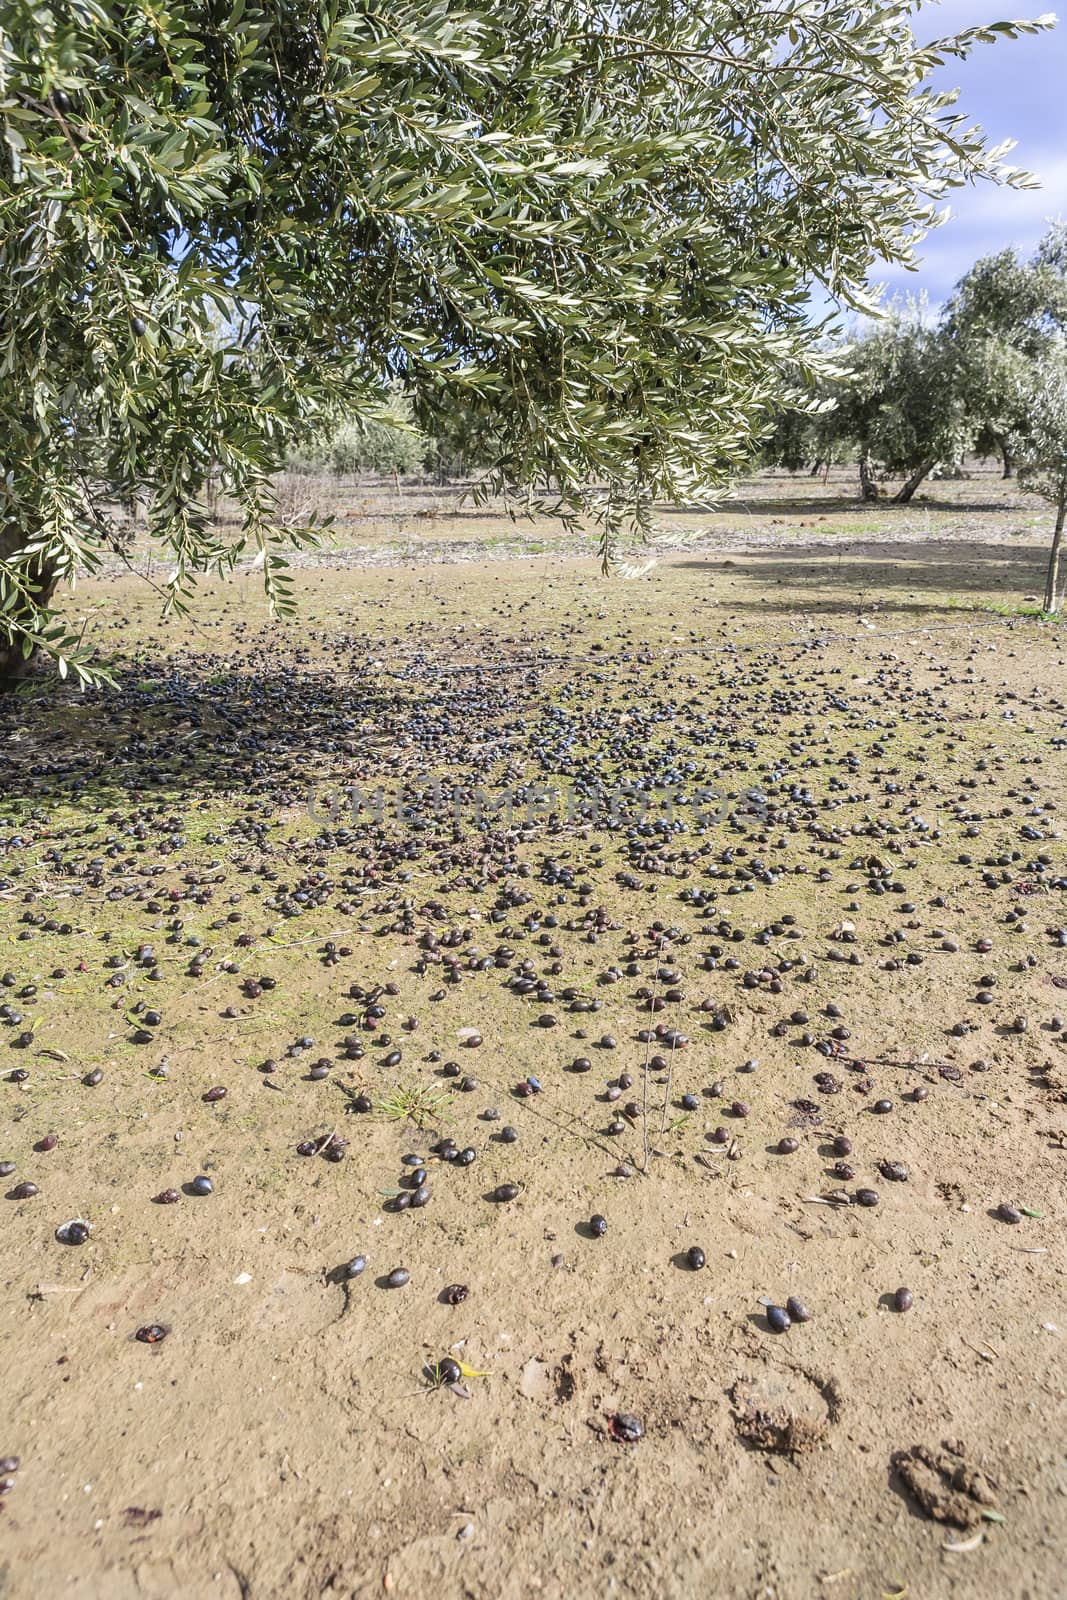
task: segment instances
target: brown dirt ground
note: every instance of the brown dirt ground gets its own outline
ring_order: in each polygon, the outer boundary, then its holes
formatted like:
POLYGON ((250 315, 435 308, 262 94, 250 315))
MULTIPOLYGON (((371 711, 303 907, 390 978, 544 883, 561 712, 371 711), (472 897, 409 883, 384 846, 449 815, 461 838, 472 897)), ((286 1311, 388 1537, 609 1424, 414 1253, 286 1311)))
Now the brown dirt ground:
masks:
MULTIPOLYGON (((591 562, 540 552, 517 561, 300 572, 306 626, 265 627, 250 580, 208 592, 195 624, 157 622, 152 595, 130 579, 86 585, 85 602, 128 687, 102 707, 72 696, 5 709, 0 751, 0 933, 35 1040, 20 1053, 0 1030, 0 1067, 29 1069, 26 1083, 0 1082, 0 1155, 41 1193, 4 1204, 0 1451, 22 1459, 0 1507, 2 1600, 281 1600, 432 1593, 481 1600, 718 1595, 754 1600, 1045 1600, 1064 1591, 1067 1061, 1067 952, 1047 930, 1067 926, 1062 878, 1067 700, 1064 630, 1000 614, 1038 586, 1042 554, 1009 489, 973 533, 827 549, 755 519, 764 548, 675 554, 635 583, 604 583, 591 562), (295 797, 306 786, 394 778, 419 766, 417 737, 445 701, 455 723, 437 753, 476 770, 482 724, 568 706, 636 736, 603 770, 620 777, 674 731, 684 760, 697 729, 724 787, 767 781, 776 766, 827 806, 784 799, 777 822, 712 832, 710 855, 684 861, 692 834, 672 840, 671 872, 626 863, 620 834, 530 829, 496 884, 420 857, 407 880, 332 896, 288 920, 246 892, 264 865, 288 880, 315 868, 316 830, 295 797), (423 930, 457 925, 485 952, 504 941, 544 969, 551 952, 522 923, 533 908, 558 914, 555 1002, 516 999, 495 968, 442 988, 440 966, 414 971, 423 930), (338 1059, 349 984, 394 983, 385 1021, 403 1064, 338 1059), (146 758, 136 741, 164 729, 173 770, 155 790, 179 813, 182 841, 168 854, 129 832, 146 758), (430 1162, 431 1205, 392 1212, 401 1154, 427 1150, 441 1131, 478 1151, 468 1170, 430 1162), (385 1118, 381 1104, 396 1087, 448 1089, 432 1050, 479 1079, 443 1104, 438 1133, 385 1118), (634 994, 656 971, 652 922, 692 936, 667 948, 686 997, 650 1018, 634 994), (770 1026, 802 1006, 822 1040, 828 1001, 844 1011, 849 1059, 827 1059, 770 1026), (76 897, 48 849, 104 855, 108 835, 132 852, 76 897), (265 715, 259 777, 244 786, 216 736, 265 715), (666 1018, 690 1036, 668 1074, 650 1068, 636 1029, 666 1018), (166 933, 175 910, 212 952, 199 979, 166 933), (612 1137, 605 1087, 628 1071, 640 1112, 612 1137), (451 1353, 478 1372, 461 1394, 429 1384, 424 1366, 451 1353), (774 1337, 759 1299, 806 1301, 813 1319, 774 1337), (299 1158, 294 1144, 336 1130, 351 1142, 343 1162, 299 1158), (130 1043, 128 1008, 140 999, 164 1015, 150 1047, 130 1043), (537 877, 549 853, 592 885, 582 899, 537 877), (273 827, 260 845, 237 830, 258 785, 273 827), (210 1172, 216 1193, 160 1207, 151 1196, 210 1172), (905 891, 874 896, 854 859, 875 857, 905 891), (127 958, 143 940, 156 944, 165 980, 152 984, 127 958), (774 994, 742 973, 803 955, 774 994), (812 1202, 865 1184, 881 1194, 876 1209, 812 1202), (680 900, 719 864, 714 915, 680 900), (855 1179, 833 1178, 829 1137, 850 1136, 855 1179), (53 1230, 74 1216, 92 1221, 89 1243, 65 1250, 53 1230), (603 1002, 596 1016, 571 1014, 558 997, 568 983, 603 1002), (621 1410, 644 1421, 637 1444, 612 1440, 607 1419, 621 1410), (532 896, 495 925, 488 916, 506 881, 532 896), (735 875, 757 853, 783 870, 773 884, 735 875), (273 975, 278 987, 251 1001, 239 988, 248 973, 273 975), (197 905, 192 877, 222 868, 214 898, 197 905), (337 1062, 327 1082, 308 1081, 305 1061, 323 1052, 337 1062), (85 759, 83 788, 40 766, 85 759), (333 1273, 358 1251, 369 1266, 347 1289, 333 1273), (127 952, 121 998, 105 985, 113 952, 127 952), (1039 1213, 1012 1227, 993 1213, 1004 1200, 1039 1213), (597 982, 638 951, 642 977, 597 982), (25 910, 72 924, 68 935, 21 922, 25 910), (500 1144, 487 1107, 520 1130, 518 1144, 500 1144), (301 1063, 282 1052, 305 1031, 318 1041, 301 1063), (321 944, 331 936, 353 953, 324 968, 321 944), (733 1019, 714 1032, 703 999, 729 1006, 733 1019), (510 1205, 484 1198, 502 1181, 523 1186, 510 1205), (153 1321, 171 1330, 155 1347, 132 1336, 153 1321), (729 1155, 706 1137, 720 1122, 737 1137, 729 1155), (516 1099, 512 1086, 532 1072, 544 1093, 516 1099), (402 1263, 412 1278, 396 1291, 377 1280, 402 1263), (906 1163, 907 1183, 879 1176, 884 1160, 906 1163), (350 1112, 358 1088, 375 1099, 374 1115, 350 1112), (889 1300, 906 1283, 915 1307, 900 1315, 889 1300), (563 1070, 580 1050, 594 1058, 590 1074, 563 1070), (974 1004, 984 975, 995 976, 992 1005, 974 1004), (439 1298, 456 1281, 471 1292, 454 1308, 439 1298), (681 1260, 692 1243, 708 1256, 700 1273, 681 1260), (823 1069, 843 1086, 824 1096, 812 1080, 823 1069), (588 936, 596 906, 617 926, 588 936), (257 1065, 279 1058, 272 1091, 257 1065)), ((361 865, 356 849, 323 855, 332 881, 361 865)))

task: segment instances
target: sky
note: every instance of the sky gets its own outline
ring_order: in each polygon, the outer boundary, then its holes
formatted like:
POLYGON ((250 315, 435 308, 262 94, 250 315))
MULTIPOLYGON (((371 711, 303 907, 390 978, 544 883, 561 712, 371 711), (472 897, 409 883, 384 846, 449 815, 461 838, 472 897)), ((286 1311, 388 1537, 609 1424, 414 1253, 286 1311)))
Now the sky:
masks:
MULTIPOLYGON (((1067 219, 1067 0, 1061 0, 1058 25, 1050 32, 976 47, 967 61, 949 60, 932 81, 939 87, 958 87, 961 92, 956 109, 984 128, 992 144, 1014 137, 1018 144, 1006 160, 1029 171, 1041 180, 1041 189, 1021 191, 986 184, 951 191, 951 219, 928 235, 920 249, 922 264, 918 274, 887 267, 871 276, 891 293, 926 293, 933 308, 947 299, 956 281, 976 259, 1013 245, 1029 256, 1050 219, 1067 219)), ((1032 18, 1057 9, 1055 0, 1028 6, 1026 0, 935 0, 914 14, 911 27, 920 43, 992 21, 1032 18)))

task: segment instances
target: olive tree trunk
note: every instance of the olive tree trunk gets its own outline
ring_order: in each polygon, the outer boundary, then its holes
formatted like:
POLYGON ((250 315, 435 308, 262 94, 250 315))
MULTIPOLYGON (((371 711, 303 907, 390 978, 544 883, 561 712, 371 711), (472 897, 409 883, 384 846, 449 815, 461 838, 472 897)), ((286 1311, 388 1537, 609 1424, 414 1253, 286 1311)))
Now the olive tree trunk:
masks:
POLYGON ((902 487, 894 497, 895 503, 908 503, 936 463, 931 460, 919 465, 906 480, 902 487))
POLYGON ((862 499, 866 502, 875 502, 879 499, 877 484, 875 480, 872 460, 869 450, 864 449, 860 457, 859 466, 862 499))
MULTIPOLYGON (((24 655, 22 641, 9 639, 0 630, 0 693, 9 690, 32 673, 39 664, 40 651, 33 651, 28 657, 24 655)), ((47 604, 55 590, 58 581, 53 570, 37 568, 26 574, 35 587, 35 599, 41 604, 47 604)), ((0 528, 0 561, 17 555, 21 545, 21 534, 0 528)))
POLYGON ((1060 581, 1059 577, 1062 540, 1067 513, 1067 474, 1061 481, 1057 509, 1057 516, 1049 558, 1043 607, 1046 612, 1053 613, 1060 611, 1063 597, 1060 591, 1060 581))

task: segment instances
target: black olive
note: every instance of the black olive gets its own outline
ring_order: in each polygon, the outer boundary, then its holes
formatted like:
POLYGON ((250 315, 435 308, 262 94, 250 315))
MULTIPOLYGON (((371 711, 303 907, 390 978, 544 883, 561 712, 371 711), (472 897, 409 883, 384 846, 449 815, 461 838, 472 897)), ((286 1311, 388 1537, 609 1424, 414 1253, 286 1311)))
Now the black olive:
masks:
POLYGON ((902 1286, 895 1291, 893 1298, 894 1306, 897 1312, 904 1313, 911 1309, 915 1300, 911 1290, 902 1286))
POLYGON ((348 1262, 343 1269, 343 1274, 346 1279, 352 1279, 362 1274, 366 1267, 366 1258, 361 1255, 357 1255, 348 1262))
POLYGON ((493 1190, 491 1198, 495 1201, 501 1203, 509 1202, 518 1196, 519 1190, 517 1185, 508 1183, 499 1185, 493 1190))
POLYGON ((462 1376, 462 1370, 459 1364, 454 1358, 444 1357, 435 1364, 434 1371, 436 1379, 441 1384, 450 1385, 459 1381, 462 1376))
POLYGON ((614 1439, 620 1442, 635 1442, 642 1438, 645 1430, 642 1422, 637 1415, 625 1413, 617 1413, 609 1420, 609 1432, 614 1439))
POLYGON ((169 1331, 165 1326, 157 1324, 149 1324, 138 1329, 135 1336, 138 1341, 150 1344, 161 1342, 167 1335, 169 1331))
POLYGON ((589 1225, 590 1232, 598 1238, 605 1236, 608 1230, 608 1224, 606 1219, 600 1214, 595 1214, 590 1218, 589 1225))
POLYGON ((872 1110, 878 1114, 886 1114, 892 1111, 893 1107, 893 1102, 888 1099, 880 1099, 874 1103, 872 1110))
POLYGON ((410 1273, 405 1267, 398 1267, 391 1270, 386 1279, 386 1286, 390 1288, 398 1288, 407 1284, 410 1279, 410 1273))
POLYGON ((15 1200, 22 1200, 31 1198, 40 1193, 38 1186, 31 1181, 23 1181, 9 1191, 8 1198, 15 1200))
POLYGON ((447 1286, 442 1292, 443 1298, 448 1305, 453 1306, 461 1304, 468 1298, 469 1290, 467 1286, 462 1284, 453 1284, 447 1286))
POLYGON ((706 1264, 706 1256, 704 1251, 699 1247, 694 1245, 689 1248, 686 1253, 686 1260, 691 1270, 698 1271, 704 1268, 706 1264))
POLYGON ((147 332, 147 325, 143 318, 139 316, 134 316, 131 320, 131 329, 136 338, 142 338, 147 332))
POLYGON ((796 1323, 805 1323, 811 1320, 811 1312, 804 1303, 795 1296, 790 1296, 786 1303, 786 1309, 791 1320, 796 1323))
POLYGON ((66 1245, 79 1246, 83 1244, 88 1240, 90 1232, 90 1225, 79 1218, 58 1227, 55 1234, 57 1241, 66 1245))
POLYGON ((786 1155, 794 1153, 798 1150, 799 1146, 797 1139, 790 1137, 782 1137, 779 1141, 777 1147, 777 1152, 781 1155, 786 1155))
POLYGON ((205 1175, 199 1175, 191 1181, 190 1187, 195 1195, 200 1196, 205 1196, 213 1193, 213 1184, 211 1179, 205 1175))
POLYGON ((783 1333, 790 1328, 792 1319, 785 1308, 775 1305, 767 1305, 766 1310, 767 1320, 772 1330, 776 1333, 783 1333))
POLYGON ((878 1205, 879 1199, 877 1192, 872 1189, 866 1188, 861 1188, 855 1191, 854 1199, 856 1203, 861 1206, 868 1207, 873 1207, 878 1205))
POLYGON ((997 1208, 997 1216, 1006 1223, 1015 1224, 1022 1222, 1022 1212, 1015 1207, 1007 1203, 1002 1202, 997 1208))

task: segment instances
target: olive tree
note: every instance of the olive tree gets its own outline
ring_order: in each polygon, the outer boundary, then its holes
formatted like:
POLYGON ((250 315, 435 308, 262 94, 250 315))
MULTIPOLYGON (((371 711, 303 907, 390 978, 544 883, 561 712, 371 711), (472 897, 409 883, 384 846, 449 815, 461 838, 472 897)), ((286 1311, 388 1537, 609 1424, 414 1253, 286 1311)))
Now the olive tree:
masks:
POLYGON ((878 478, 904 478, 893 499, 906 504, 937 463, 954 463, 962 458, 974 429, 959 382, 959 365, 955 343, 925 318, 923 306, 912 303, 893 306, 884 318, 871 325, 843 355, 849 369, 837 385, 837 405, 827 419, 839 441, 850 442, 858 459, 862 498, 878 499, 878 478))
POLYGON ((1026 435, 1026 400, 1032 386, 1032 366, 1049 348, 1058 331, 1067 326, 1067 226, 1058 223, 1048 230, 1030 261, 1023 261, 1012 248, 978 260, 958 283, 946 307, 942 327, 957 349, 960 390, 975 421, 979 448, 991 447, 1001 456, 1005 479, 1013 475, 1012 440, 1026 435))
POLYGON ((1055 514, 1042 609, 1050 613, 1060 612, 1063 604, 1063 587, 1060 575, 1061 549, 1067 513, 1067 341, 1059 339, 1037 364, 1033 380, 1026 398, 1027 431, 1014 442, 1019 456, 1019 479, 1021 486, 1051 501, 1055 514))
POLYGON ((594 512, 606 561, 623 531, 651 529, 655 501, 705 494, 737 470, 780 398, 783 365, 814 379, 821 364, 804 313, 812 284, 862 310, 867 273, 875 259, 907 264, 950 188, 978 178, 1030 183, 927 82, 935 68, 983 43, 1050 24, 1002 22, 921 46, 911 29, 916 0, 791 0, 767 9, 710 0, 504 0, 491 6, 423 0, 7 0, 0 14, 0 675, 42 648, 83 677, 91 671, 70 618, 69 586, 125 540, 118 508, 141 496, 150 537, 170 551, 169 604, 185 607, 199 572, 227 572, 246 553, 256 553, 273 607, 291 605, 283 547, 316 531, 278 524, 271 481, 288 454, 343 414, 375 415, 385 384, 402 382, 428 435, 456 400, 490 419, 498 450, 485 489, 533 489, 570 519, 594 512), (204 485, 216 481, 241 510, 235 529, 213 524, 204 485))

